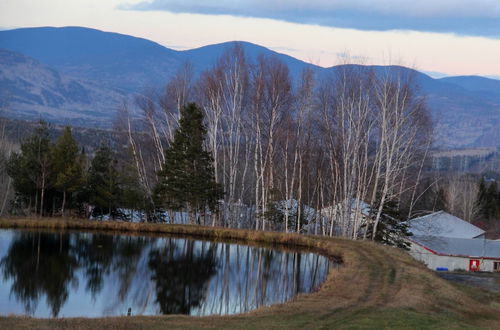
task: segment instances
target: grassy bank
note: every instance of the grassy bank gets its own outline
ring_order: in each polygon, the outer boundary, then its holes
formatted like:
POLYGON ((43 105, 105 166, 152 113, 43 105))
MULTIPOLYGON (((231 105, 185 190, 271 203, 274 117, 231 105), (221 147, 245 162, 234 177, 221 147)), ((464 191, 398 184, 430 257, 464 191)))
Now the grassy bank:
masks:
POLYGON ((77 220, 47 219, 39 220, 17 219, 0 219, 0 228, 34 228, 76 230, 105 230, 127 232, 136 234, 145 233, 183 235, 209 239, 284 245, 310 249, 333 258, 342 258, 343 266, 331 272, 319 291, 311 294, 300 295, 291 302, 264 308, 245 314, 231 316, 191 317, 174 315, 170 316, 136 317, 49 319, 37 319, 25 317, 0 317, 0 329, 19 328, 43 329, 66 328, 96 329, 175 328, 288 328, 450 328, 473 327, 500 328, 500 295, 465 289, 440 278, 402 251, 372 243, 288 234, 180 225, 150 224, 134 224, 119 222, 104 222, 77 220))

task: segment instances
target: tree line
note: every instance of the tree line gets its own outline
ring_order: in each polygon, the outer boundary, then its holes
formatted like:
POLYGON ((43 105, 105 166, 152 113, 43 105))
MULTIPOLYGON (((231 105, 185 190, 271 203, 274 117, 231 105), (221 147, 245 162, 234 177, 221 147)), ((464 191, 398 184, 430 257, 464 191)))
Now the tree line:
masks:
POLYGON ((42 120, 31 136, 21 143, 19 152, 13 152, 7 163, 7 172, 12 179, 15 192, 15 196, 12 202, 12 213, 41 216, 70 215, 66 212, 71 209, 72 215, 87 216, 100 216, 104 214, 109 214, 114 217, 119 206, 135 207, 140 199, 134 179, 134 175, 127 167, 126 163, 118 162, 116 155, 109 147, 103 146, 98 149, 90 162, 84 149, 80 147, 74 138, 70 127, 66 127, 55 143, 50 141, 48 125, 42 120))
POLYGON ((419 96, 411 74, 399 67, 388 67, 386 71, 375 71, 362 66, 342 65, 326 77, 317 77, 312 70, 305 70, 295 82, 286 64, 273 57, 260 56, 251 63, 239 45, 227 51, 209 70, 195 78, 188 63, 159 91, 148 91, 137 97, 132 104, 125 102, 118 113, 115 124, 115 140, 97 150, 91 160, 76 143, 68 127, 53 144, 48 137, 47 128, 44 123, 21 146, 21 151, 12 155, 6 167, 15 187, 17 208, 38 216, 64 214, 69 209, 82 216, 108 214, 112 217, 121 216, 120 209, 140 210, 143 221, 173 220, 177 211, 185 211, 190 222, 230 227, 302 232, 359 239, 374 239, 396 228, 402 236, 408 233, 398 223, 416 214, 426 159, 432 143, 432 124, 423 98, 419 96), (365 203, 370 210, 363 210, 365 203))
POLYGON ((500 193, 496 180, 491 178, 486 180, 484 175, 473 174, 469 173, 449 173, 447 174, 439 173, 439 175, 429 172, 426 176, 421 185, 422 189, 421 197, 417 203, 416 209, 420 210, 418 215, 423 215, 431 211, 438 211, 443 210, 466 221, 471 222, 479 226, 484 230, 498 233, 500 228, 500 193))
POLYGON ((54 144, 49 138, 49 130, 47 124, 41 121, 33 134, 22 143, 19 152, 14 152, 7 163, 7 172, 12 179, 15 192, 12 211, 39 216, 68 215, 68 208, 72 215, 87 217, 101 217, 105 215, 130 221, 133 213, 126 214, 123 210, 135 210, 145 212, 145 219, 149 221, 163 220, 156 205, 161 205, 168 209, 187 209, 190 223, 195 223, 194 217, 202 211, 215 210, 217 202, 222 195, 222 189, 214 182, 211 154, 203 150, 203 142, 205 134, 202 111, 194 104, 188 104, 182 111, 179 128, 176 132, 172 145, 166 152, 165 162, 158 174, 158 181, 154 188, 153 199, 149 200, 138 180, 137 169, 130 161, 129 148, 124 148, 121 155, 104 144, 95 151, 90 160, 73 136, 71 128, 67 126, 54 144))
POLYGON ((294 81, 286 64, 273 57, 260 56, 254 61, 249 60, 241 47, 235 46, 222 55, 212 68, 195 77, 188 63, 160 91, 148 91, 122 107, 115 123, 123 141, 130 149, 139 182, 147 199, 157 207, 173 206, 155 199, 155 188, 160 180, 157 173, 163 172, 179 125, 183 106, 189 102, 195 102, 203 113, 206 136, 203 149, 210 153, 214 179, 224 193, 217 203, 217 212, 210 219, 212 225, 263 230, 279 230, 355 238, 375 239, 380 228, 388 228, 383 211, 389 206, 398 212, 400 219, 406 219, 416 214, 427 155, 432 145, 432 125, 423 97, 418 96, 418 89, 411 74, 399 67, 388 67, 386 71, 375 71, 362 66, 342 65, 328 76, 318 77, 310 70, 306 70, 294 81), (370 205, 370 212, 359 212, 364 202, 370 205))

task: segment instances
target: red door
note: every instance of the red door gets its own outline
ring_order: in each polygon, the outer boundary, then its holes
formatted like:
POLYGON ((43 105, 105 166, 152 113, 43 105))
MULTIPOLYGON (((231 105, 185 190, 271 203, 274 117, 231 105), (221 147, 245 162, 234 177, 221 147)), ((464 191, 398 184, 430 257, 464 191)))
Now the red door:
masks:
POLYGON ((469 262, 469 271, 479 271, 480 269, 480 260, 476 259, 470 259, 469 262))

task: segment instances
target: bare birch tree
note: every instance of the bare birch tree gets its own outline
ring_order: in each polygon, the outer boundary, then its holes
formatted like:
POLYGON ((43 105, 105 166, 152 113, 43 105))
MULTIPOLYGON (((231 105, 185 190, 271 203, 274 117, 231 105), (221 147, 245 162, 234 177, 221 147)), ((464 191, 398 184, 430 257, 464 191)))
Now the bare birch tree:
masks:
POLYGON ((212 155, 215 178, 224 188, 225 193, 218 217, 212 217, 212 225, 241 226, 243 210, 253 210, 255 217, 252 227, 256 229, 279 229, 300 231, 306 219, 311 222, 310 230, 331 236, 338 235, 352 239, 375 237, 384 206, 388 201, 399 202, 404 194, 417 198, 416 191, 423 169, 425 156, 431 147, 430 132, 423 99, 416 96, 414 82, 398 68, 384 72, 362 66, 340 65, 331 77, 316 85, 312 71, 305 71, 296 85, 292 84, 288 67, 277 59, 259 56, 254 63, 248 61, 241 46, 236 45, 221 56, 211 69, 201 74, 194 83, 192 68, 187 64, 175 75, 159 95, 146 93, 137 99, 147 133, 144 144, 135 132, 129 118, 127 122, 128 139, 141 182, 150 192, 155 183, 154 175, 165 161, 164 149, 168 146, 178 122, 179 108, 188 101, 198 101, 204 113, 207 136, 206 146, 212 155), (282 208, 283 223, 269 223, 266 218, 271 206, 279 203, 282 208), (320 211, 315 216, 305 212, 306 205, 311 205, 320 211), (368 215, 366 204, 371 205, 372 215, 368 215), (244 208, 243 203, 252 204, 244 208))
POLYGON ((252 76, 252 94, 251 120, 253 124, 254 154, 254 168, 256 180, 255 201, 256 211, 260 218, 260 227, 258 219, 256 219, 256 229, 266 230, 266 220, 263 216, 266 212, 271 199, 271 193, 275 187, 275 183, 274 179, 275 171, 276 146, 281 123, 292 102, 292 88, 288 68, 285 64, 274 58, 268 58, 260 56, 258 60, 252 76))
MULTIPOLYGON (((372 134, 373 126, 370 89, 372 80, 371 76, 358 67, 341 66, 322 93, 321 106, 324 122, 324 130, 326 137, 333 191, 330 204, 335 206, 330 216, 335 217, 341 236, 356 239, 363 219, 360 212, 352 212, 362 208, 361 202, 365 200, 370 183, 369 166, 369 140, 372 134)), ((333 218, 332 220, 330 234, 333 235, 333 218)))
POLYGON ((428 115, 422 98, 416 96, 415 84, 411 75, 404 74, 398 67, 386 73, 378 76, 375 84, 374 95, 376 100, 377 122, 377 128, 375 172, 373 191, 371 201, 372 207, 377 202, 373 225, 372 240, 376 235, 381 214, 386 201, 396 200, 401 191, 398 187, 398 183, 405 179, 410 167, 419 166, 422 146, 427 146, 426 139, 430 138, 428 127, 428 115))
POLYGON ((471 176, 454 174, 447 177, 438 184, 437 189, 442 189, 444 193, 445 203, 445 211, 460 218, 470 222, 476 219, 480 212, 480 207, 478 202, 479 190, 477 179, 471 176))
POLYGON ((286 117, 290 124, 285 129, 285 145, 283 149, 284 175, 285 205, 285 232, 289 232, 289 217, 293 210, 295 221, 296 231, 300 233, 302 213, 304 182, 304 178, 307 174, 305 170, 306 155, 309 150, 309 143, 313 128, 311 124, 311 114, 314 104, 314 73, 310 70, 305 70, 302 74, 297 92, 295 98, 293 113, 286 117))
POLYGON ((221 183, 225 191, 225 197, 222 215, 222 224, 226 225, 238 218, 239 208, 245 189, 245 179, 249 163, 249 150, 244 148, 247 143, 248 135, 245 131, 245 122, 247 114, 248 77, 249 71, 242 46, 236 45, 232 48, 227 50, 219 60, 213 69, 203 74, 199 86, 202 103, 207 123, 208 143, 213 157, 217 183, 221 183))

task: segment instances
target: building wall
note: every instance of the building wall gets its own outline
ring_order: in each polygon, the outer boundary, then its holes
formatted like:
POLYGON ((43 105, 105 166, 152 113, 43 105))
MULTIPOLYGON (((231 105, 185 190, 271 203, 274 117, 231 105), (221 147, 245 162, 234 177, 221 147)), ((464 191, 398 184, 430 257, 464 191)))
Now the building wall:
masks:
MULTIPOLYGON (((469 270, 469 263, 470 259, 478 259, 473 257, 469 258, 461 257, 447 256, 443 256, 437 255, 425 249, 419 245, 412 243, 411 245, 411 249, 409 252, 414 258, 425 263, 428 268, 435 270, 438 268, 446 268, 450 271, 459 270, 469 270)), ((480 267, 480 271, 490 271, 490 272, 494 270, 494 262, 500 262, 500 260, 483 259, 481 260, 480 267)))

